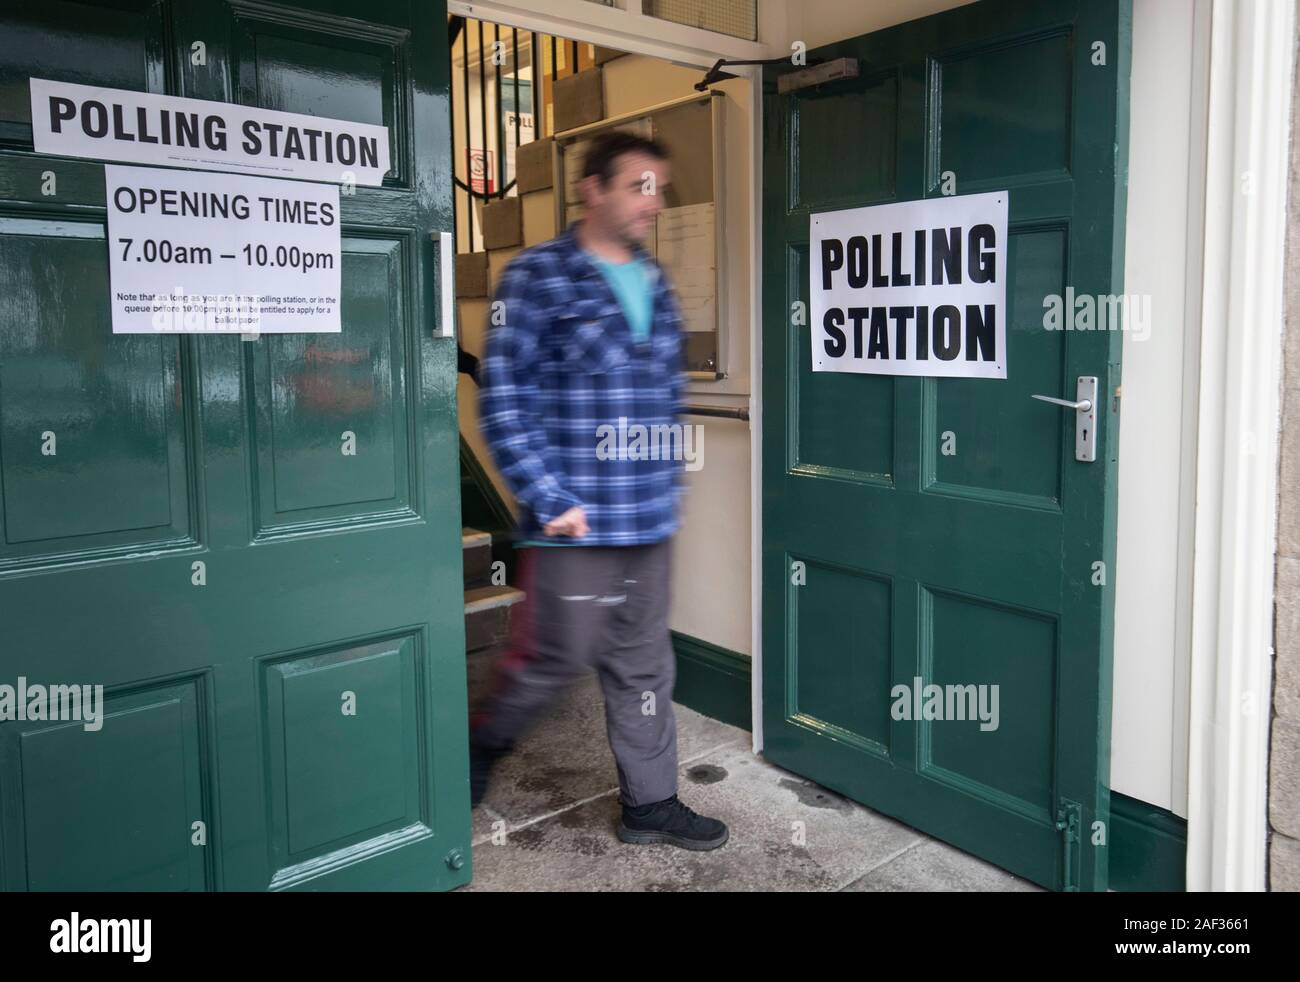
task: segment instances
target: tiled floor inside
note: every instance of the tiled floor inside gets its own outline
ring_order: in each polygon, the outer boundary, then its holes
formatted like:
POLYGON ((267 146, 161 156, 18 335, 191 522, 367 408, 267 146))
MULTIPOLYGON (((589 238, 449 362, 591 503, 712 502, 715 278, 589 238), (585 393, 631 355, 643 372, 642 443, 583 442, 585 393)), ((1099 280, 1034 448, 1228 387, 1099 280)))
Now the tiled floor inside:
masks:
MULTIPOLYGON (((667 845, 637 846, 620 843, 614 832, 619 812, 616 770, 606 739, 602 695, 594 675, 571 691, 550 716, 495 768, 486 800, 473 812, 473 881, 463 891, 679 891, 1033 891, 1041 888, 771 764, 751 752, 750 734, 675 704, 678 732, 681 799, 697 811, 728 823, 729 843, 711 852, 694 852, 667 845)), ((470 705, 476 704, 489 681, 493 652, 469 656, 470 705)))

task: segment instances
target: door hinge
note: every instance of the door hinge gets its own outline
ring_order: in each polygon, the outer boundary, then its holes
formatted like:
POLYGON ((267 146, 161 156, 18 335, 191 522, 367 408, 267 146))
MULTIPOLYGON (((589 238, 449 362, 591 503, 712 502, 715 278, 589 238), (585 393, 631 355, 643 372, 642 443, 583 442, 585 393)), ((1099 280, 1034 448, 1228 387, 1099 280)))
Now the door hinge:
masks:
POLYGON ((1055 827, 1062 836, 1061 845, 1062 867, 1062 892, 1077 892, 1079 888, 1081 806, 1077 803, 1063 799, 1058 804, 1055 827))

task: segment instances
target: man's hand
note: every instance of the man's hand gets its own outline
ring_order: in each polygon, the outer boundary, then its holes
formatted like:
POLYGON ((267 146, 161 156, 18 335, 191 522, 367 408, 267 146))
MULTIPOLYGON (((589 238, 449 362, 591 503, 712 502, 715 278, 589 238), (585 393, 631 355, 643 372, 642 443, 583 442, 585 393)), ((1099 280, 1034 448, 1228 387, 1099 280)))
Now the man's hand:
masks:
POLYGON ((586 535, 589 531, 583 508, 575 505, 545 525, 543 531, 548 536, 564 535, 579 538, 586 535))

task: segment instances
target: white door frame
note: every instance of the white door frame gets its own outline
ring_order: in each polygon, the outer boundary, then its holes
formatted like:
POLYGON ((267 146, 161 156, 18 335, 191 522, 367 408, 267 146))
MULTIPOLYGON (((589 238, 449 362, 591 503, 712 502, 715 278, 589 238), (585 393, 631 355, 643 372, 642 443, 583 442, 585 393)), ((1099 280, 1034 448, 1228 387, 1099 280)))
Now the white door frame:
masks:
MULTIPOLYGON (((642 14, 639 1, 626 3, 626 9, 583 0, 448 0, 448 13, 609 47, 625 52, 651 56, 690 66, 709 67, 719 59, 760 59, 768 57, 766 45, 691 27, 642 14)), ((771 13, 762 9, 772 4, 760 4, 759 37, 764 37, 764 19, 771 13)))
POLYGON ((1216 0, 1212 12, 1205 198, 1201 364, 1192 632, 1187 890, 1260 890, 1264 888, 1277 492, 1279 387, 1281 376, 1288 144, 1295 0, 1216 0))

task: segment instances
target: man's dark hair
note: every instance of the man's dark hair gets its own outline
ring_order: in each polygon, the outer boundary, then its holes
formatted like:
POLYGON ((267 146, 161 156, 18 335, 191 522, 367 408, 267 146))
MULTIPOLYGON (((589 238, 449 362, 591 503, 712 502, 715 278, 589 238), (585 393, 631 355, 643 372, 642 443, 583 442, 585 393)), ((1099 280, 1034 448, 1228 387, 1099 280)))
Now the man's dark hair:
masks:
POLYGON ((597 176, 602 187, 607 186, 617 167, 617 158, 629 153, 642 153, 663 161, 670 159, 667 150, 658 142, 628 132, 615 130, 603 133, 592 139, 585 156, 582 177, 597 176))

